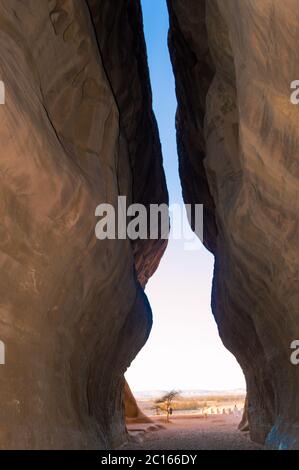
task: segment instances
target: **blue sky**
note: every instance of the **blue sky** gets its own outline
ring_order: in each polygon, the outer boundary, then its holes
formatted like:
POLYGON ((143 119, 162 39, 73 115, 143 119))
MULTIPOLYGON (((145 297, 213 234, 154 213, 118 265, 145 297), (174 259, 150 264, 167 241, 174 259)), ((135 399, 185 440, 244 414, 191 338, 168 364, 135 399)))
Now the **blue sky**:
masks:
MULTIPOLYGON (((213 263, 213 257, 203 246, 197 251, 185 251, 183 241, 171 240, 158 270, 149 282, 146 291, 153 310, 154 326, 149 340, 132 364, 126 375, 131 388, 136 391, 183 389, 227 390, 237 388, 245 388, 245 384, 243 374, 234 357, 224 348, 218 335, 217 328, 211 312, 210 303, 213 263)), ((179 178, 175 128, 175 115, 177 106, 174 81, 167 44, 167 38, 169 23, 166 0, 142 0, 145 33, 153 94, 153 106, 158 123, 163 152, 164 165, 171 203, 183 203, 179 178)))

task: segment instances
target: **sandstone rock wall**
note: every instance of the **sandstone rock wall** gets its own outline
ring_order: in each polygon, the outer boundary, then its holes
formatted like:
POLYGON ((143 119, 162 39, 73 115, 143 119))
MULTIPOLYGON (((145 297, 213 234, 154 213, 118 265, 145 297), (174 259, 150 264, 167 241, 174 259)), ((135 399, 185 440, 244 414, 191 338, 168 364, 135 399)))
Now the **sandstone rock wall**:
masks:
POLYGON ((144 284, 157 265, 164 248, 162 243, 134 246, 127 240, 98 241, 95 236, 95 208, 102 202, 116 205, 118 194, 127 195, 130 201, 138 202, 167 200, 158 135, 151 109, 151 99, 142 34, 139 2, 128 1, 118 2, 127 12, 122 21, 124 28, 111 31, 107 16, 106 36, 102 45, 96 30, 96 20, 102 21, 109 2, 77 0, 0 0, 0 75, 6 86, 6 105, 0 107, 0 132, 1 152, 0 163, 1 217, 0 260, 1 269, 0 336, 6 347, 6 364, 0 368, 0 448, 105 448, 120 444, 125 434, 122 397, 124 384, 123 373, 146 340, 151 326, 151 313, 149 305, 137 278, 144 284), (139 92, 132 97, 125 64, 119 47, 126 51, 126 60, 136 66, 130 70, 133 89, 139 92), (114 82, 114 64, 108 63, 111 56, 121 58, 117 78, 120 89, 114 82), (143 272, 139 265, 144 257, 148 268, 143 272), (105 55, 105 40, 112 49, 105 55), (136 136, 140 136, 147 145, 142 153, 142 142, 136 136), (133 29, 125 26, 131 21, 136 24, 133 29), (142 45, 135 48, 130 47, 131 41, 142 45))
MULTIPOLYGON (((122 178, 123 169, 118 172, 125 185, 130 177, 131 185, 129 190, 124 186, 121 193, 128 195, 128 202, 142 204, 147 208, 152 204, 168 204, 168 196, 162 162, 161 148, 156 120, 152 108, 152 98, 143 28, 142 14, 140 2, 135 2, 131 0, 120 0, 113 2, 109 0, 87 0, 95 30, 96 36, 108 79, 118 105, 121 131, 124 137, 121 143, 124 152, 127 156, 128 160, 124 166, 124 172, 130 170, 129 178, 122 178)), ((155 272, 166 248, 166 240, 138 240, 132 242, 136 272, 139 281, 144 289, 148 280, 155 272)), ((128 384, 125 385, 126 414, 127 418, 136 418, 137 413, 140 420, 147 421, 147 417, 140 411, 128 384)))
POLYGON ((294 0, 168 0, 171 24, 169 38, 170 49, 176 80, 178 102, 177 129, 181 176, 185 200, 189 203, 205 203, 204 243, 215 254, 215 265, 212 304, 220 335, 226 347, 236 356, 245 374, 248 392, 248 415, 252 439, 276 448, 295 448, 299 446, 299 404, 298 400, 299 368, 290 364, 290 342, 299 337, 298 308, 299 303, 298 284, 299 261, 298 252, 299 213, 298 132, 299 108, 290 103, 290 82, 299 78, 299 40, 298 3, 294 0))
POLYGON ((152 421, 149 417, 144 414, 139 407, 135 398, 129 386, 126 381, 125 386, 125 408, 126 422, 129 423, 151 423, 152 421))
MULTIPOLYGON (((119 108, 121 129, 125 137, 132 177, 132 202, 142 204, 148 208, 150 204, 168 203, 168 197, 162 162, 161 149, 156 120, 152 110, 152 98, 143 28, 142 13, 139 1, 127 0, 120 0, 113 2, 109 0, 88 0, 97 37, 106 72, 119 108)), ((134 258, 139 281, 143 287, 155 271, 166 247, 166 240, 136 240, 133 244, 134 258)))

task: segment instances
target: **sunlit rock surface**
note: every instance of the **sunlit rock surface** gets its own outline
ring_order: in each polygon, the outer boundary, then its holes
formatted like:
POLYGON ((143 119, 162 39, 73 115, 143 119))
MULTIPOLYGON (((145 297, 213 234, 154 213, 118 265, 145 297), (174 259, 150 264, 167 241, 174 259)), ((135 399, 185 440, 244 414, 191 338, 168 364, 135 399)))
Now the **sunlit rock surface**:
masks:
POLYGON ((125 409, 126 421, 129 423, 149 423, 153 421, 141 411, 133 394, 129 386, 126 381, 125 386, 125 409))
POLYGON ((168 0, 171 23, 169 42, 176 81, 178 101, 177 127, 181 177, 185 200, 189 203, 205 203, 205 245, 215 254, 215 268, 212 306, 223 342, 237 358, 245 373, 248 391, 248 415, 252 439, 277 448, 299 448, 299 368, 290 364, 290 342, 299 337, 298 307, 299 303, 298 276, 299 272, 298 241, 299 184, 298 135, 299 109, 290 103, 290 82, 299 78, 299 39, 298 2, 294 0, 279 1, 275 0, 168 0))
POLYGON ((151 326, 151 310, 136 276, 144 284, 157 266, 165 245, 161 242, 133 246, 129 240, 98 241, 95 236, 95 209, 102 202, 116 205, 118 194, 127 195, 130 202, 162 202, 167 200, 159 140, 151 107, 151 98, 138 2, 116 2, 121 11, 112 8, 114 2, 74 0, 0 1, 0 73, 6 87, 6 105, 0 106, 1 174, 1 216, 0 261, 1 265, 0 338, 6 345, 6 365, 0 368, 0 448, 104 448, 119 445, 125 437, 123 402, 123 373, 146 340, 151 326), (123 19, 115 28, 110 28, 111 14, 123 19), (96 34, 98 21, 103 23, 100 36, 96 34), (121 61, 117 64, 110 63, 109 56, 121 61), (146 269, 141 268, 143 258, 146 269))

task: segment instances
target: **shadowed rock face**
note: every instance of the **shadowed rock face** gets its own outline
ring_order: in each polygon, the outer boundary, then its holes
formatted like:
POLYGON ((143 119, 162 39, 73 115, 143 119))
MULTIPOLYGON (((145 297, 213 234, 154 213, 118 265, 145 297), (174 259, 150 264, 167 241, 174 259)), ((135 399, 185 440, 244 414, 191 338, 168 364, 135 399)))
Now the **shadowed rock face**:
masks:
POLYGON ((298 284, 299 261, 298 254, 299 211, 298 130, 299 109, 290 103, 290 83, 299 77, 299 30, 297 16, 298 5, 296 1, 254 0, 168 0, 171 24, 169 42, 176 81, 178 102, 177 129, 181 176, 185 200, 189 203, 205 203, 205 245, 215 254, 215 267, 212 306, 221 337, 225 345, 237 358, 245 374, 248 392, 248 415, 252 439, 277 448, 299 448, 299 404, 298 399, 299 369, 290 364, 290 342, 299 337, 298 308, 299 303, 298 284))
MULTIPOLYGON (((144 37, 141 7, 139 1, 127 0, 119 0, 115 2, 108 0, 88 0, 94 26, 104 65, 119 111, 121 130, 125 138, 125 145, 128 153, 132 184, 131 198, 132 202, 142 204, 149 209, 149 204, 168 204, 168 197, 162 164, 161 149, 156 121, 152 108, 152 98, 144 37)), ((134 258, 139 281, 143 288, 157 268, 166 246, 166 241, 158 240, 136 240, 133 244, 134 258)))
POLYGON ((95 209, 101 203, 117 204, 117 195, 128 195, 128 202, 165 202, 167 197, 158 135, 151 107, 151 97, 138 1, 117 1, 118 9, 108 9, 112 2, 75 0, 29 0, 25 2, 0 1, 0 73, 6 87, 6 105, 0 107, 1 235, 0 239, 1 289, 0 313, 1 339, 6 345, 6 365, 0 369, 1 404, 0 415, 0 448, 105 448, 120 444, 125 434, 123 410, 123 373, 146 340, 151 326, 151 311, 137 277, 143 285, 157 266, 165 245, 161 242, 133 246, 129 240, 98 241, 95 236, 95 209), (120 21, 119 27, 109 29, 112 11, 120 21), (107 22, 101 37, 97 33, 97 22, 107 22), (110 63, 111 56, 120 62, 110 63))
MULTIPOLYGON (((121 133, 124 137, 122 144, 127 155, 129 162, 131 186, 129 194, 125 187, 122 194, 128 194, 130 202, 142 204, 148 209, 151 204, 168 204, 168 196, 162 163, 161 150, 156 120, 152 110, 152 99, 143 28, 141 5, 139 1, 121 0, 114 2, 110 0, 87 0, 95 30, 96 36, 109 82, 116 100, 119 111, 121 133)), ((140 284, 144 288, 148 280, 156 270, 167 245, 166 240, 137 240, 132 243, 136 272, 140 284)), ((126 414, 127 418, 137 418, 141 421, 148 421, 147 417, 141 412, 127 383, 125 389, 126 414)))

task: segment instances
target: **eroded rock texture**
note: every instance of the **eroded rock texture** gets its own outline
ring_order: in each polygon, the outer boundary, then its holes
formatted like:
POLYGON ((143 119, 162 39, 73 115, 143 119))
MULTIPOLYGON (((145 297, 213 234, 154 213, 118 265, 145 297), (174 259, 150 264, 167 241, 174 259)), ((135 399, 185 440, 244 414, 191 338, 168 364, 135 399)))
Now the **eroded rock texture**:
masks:
POLYGON ((236 356, 245 373, 248 392, 248 414, 251 436, 255 440, 277 448, 296 448, 299 444, 299 404, 298 400, 299 368, 290 364, 290 342, 299 337, 298 308, 299 303, 298 284, 299 263, 298 252, 299 212, 298 131, 299 109, 290 103, 290 82, 299 78, 299 41, 298 2, 294 0, 279 1, 272 0, 168 0, 171 24, 169 41, 177 88, 178 103, 177 127, 181 177, 185 200, 189 203, 205 203, 205 245, 215 254, 215 270, 212 301, 213 310, 224 345, 236 356))
POLYGON ((1 235, 0 239, 1 289, 0 311, 1 339, 6 344, 6 365, 0 368, 0 448, 103 448, 118 445, 125 435, 123 408, 123 373, 146 340, 151 327, 151 310, 137 278, 144 284, 156 267, 164 248, 164 243, 132 245, 129 240, 98 241, 95 236, 95 208, 102 202, 116 205, 118 194, 127 195, 129 202, 163 202, 167 199, 158 134, 151 108, 151 98, 142 32, 139 2, 117 0, 118 8, 113 8, 116 2, 75 0, 0 0, 0 73, 6 87, 6 105, 0 107, 1 235), (99 36, 96 22, 104 23, 99 36), (115 56, 117 64, 109 62, 115 56), (146 270, 140 268, 143 259, 146 270))

